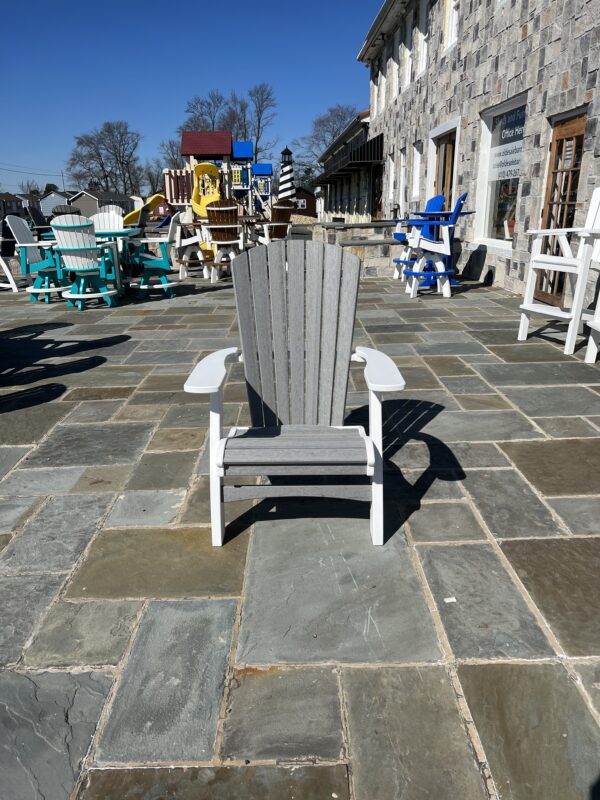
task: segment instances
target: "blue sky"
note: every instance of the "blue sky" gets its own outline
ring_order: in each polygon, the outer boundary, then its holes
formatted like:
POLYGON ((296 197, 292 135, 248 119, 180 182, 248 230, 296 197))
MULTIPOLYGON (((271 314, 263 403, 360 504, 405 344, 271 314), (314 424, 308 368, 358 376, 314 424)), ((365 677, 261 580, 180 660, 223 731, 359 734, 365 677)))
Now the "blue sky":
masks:
MULTIPOLYGON (((294 138, 308 131, 312 118, 337 102, 368 107, 368 71, 355 58, 382 0, 320 0, 245 2, 240 0, 148 2, 106 0, 96 4, 70 0, 8 0, 2 11, 2 124, 0 128, 0 189, 15 192, 19 181, 30 176, 25 171, 61 172, 76 136, 110 120, 124 119, 143 134, 141 158, 156 156, 160 140, 170 137, 183 120, 187 100, 212 88, 242 92, 262 80, 273 84, 279 105, 273 132, 282 150, 294 138)), ((39 175, 40 182, 60 182, 60 178, 39 175)))

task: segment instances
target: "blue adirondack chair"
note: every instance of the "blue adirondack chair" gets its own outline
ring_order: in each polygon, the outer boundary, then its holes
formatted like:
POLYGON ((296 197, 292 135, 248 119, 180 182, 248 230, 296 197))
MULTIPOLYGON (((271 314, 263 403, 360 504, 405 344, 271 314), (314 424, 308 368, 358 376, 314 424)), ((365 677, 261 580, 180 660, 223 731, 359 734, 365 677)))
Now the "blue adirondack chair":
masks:
POLYGON ((97 243, 93 220, 76 214, 64 214, 52 220, 52 229, 56 239, 55 251, 60 259, 60 264, 63 272, 75 275, 71 288, 62 292, 69 306, 76 306, 80 312, 84 309, 86 301, 92 299, 103 300, 110 308, 116 304, 115 296, 119 293, 117 288, 109 288, 108 282, 114 269, 112 254, 112 246, 109 242, 97 243))
POLYGON ((393 235, 396 240, 401 242, 405 245, 399 258, 392 260, 395 265, 393 277, 396 279, 400 278, 404 279, 404 268, 413 267, 415 263, 415 259, 411 257, 411 252, 408 246, 407 236, 407 232, 402 230, 403 227, 422 226, 426 229, 428 238, 433 238, 435 234, 431 226, 431 220, 437 213, 442 212, 445 204, 445 199, 444 195, 437 195, 428 199, 423 212, 412 212, 418 219, 405 218, 399 221, 393 235))
POLYGON ((407 237, 407 243, 416 256, 416 261, 414 267, 405 268, 404 273, 408 280, 406 290, 412 298, 416 297, 419 286, 419 279, 424 277, 434 279, 438 290, 445 297, 451 297, 451 278, 454 273, 454 268, 451 261, 453 257, 454 232, 468 193, 463 193, 458 199, 453 210, 449 213, 448 218, 433 220, 426 232, 424 225, 413 225, 407 237), (433 264, 435 272, 426 269, 429 261, 433 264))
POLYGON ((40 296, 44 298, 44 302, 50 303, 52 294, 63 292, 62 278, 57 267, 55 256, 51 247, 35 240, 32 233, 24 219, 13 215, 6 216, 6 222, 15 240, 15 244, 19 251, 21 274, 30 279, 35 275, 32 285, 26 288, 32 302, 36 302, 40 296))

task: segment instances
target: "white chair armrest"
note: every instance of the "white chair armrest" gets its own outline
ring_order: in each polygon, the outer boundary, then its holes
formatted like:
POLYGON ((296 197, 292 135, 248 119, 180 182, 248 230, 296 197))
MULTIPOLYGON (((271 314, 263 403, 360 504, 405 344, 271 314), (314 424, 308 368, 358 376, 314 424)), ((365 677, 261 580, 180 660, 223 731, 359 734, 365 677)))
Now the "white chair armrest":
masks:
POLYGON ((572 228, 560 228, 556 229, 548 229, 528 230, 527 235, 544 236, 554 236, 565 235, 569 233, 573 233, 579 236, 587 236, 600 237, 600 229, 572 228))
POLYGON ((24 243, 19 243, 15 242, 15 246, 18 248, 30 248, 34 247, 41 248, 51 248, 55 243, 56 245, 56 240, 41 240, 43 241, 24 243))
POLYGON ((127 241, 132 242, 136 244, 157 244, 164 243, 168 244, 173 242, 166 237, 150 237, 142 238, 132 237, 128 237, 127 241))
POLYGON ((351 360, 366 363, 364 375, 368 390, 376 392, 384 392, 399 391, 405 388, 405 382, 398 368, 391 358, 382 352, 369 348, 358 346, 351 360))
POLYGON ((196 366, 188 377, 184 385, 184 391, 191 393, 210 394, 219 391, 225 380, 227 372, 226 367, 227 362, 237 359, 240 350, 236 347, 232 347, 214 352, 202 359, 196 366))

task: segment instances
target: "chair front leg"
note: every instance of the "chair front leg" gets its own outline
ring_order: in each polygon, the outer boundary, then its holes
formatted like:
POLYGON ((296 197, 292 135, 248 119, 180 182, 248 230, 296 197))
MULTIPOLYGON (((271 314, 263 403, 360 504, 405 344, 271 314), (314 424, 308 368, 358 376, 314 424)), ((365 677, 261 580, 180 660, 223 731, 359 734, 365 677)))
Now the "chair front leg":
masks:
POLYGON ((370 526, 373 545, 384 545, 384 506, 383 483, 383 436, 382 413, 382 398, 380 393, 373 391, 369 391, 369 434, 374 448, 374 470, 371 482, 372 491, 370 526))
POLYGON ((213 546, 222 546, 225 532, 222 485, 223 481, 217 463, 217 452, 222 435, 222 388, 210 395, 209 447, 210 465, 209 469, 211 520, 211 534, 213 546))

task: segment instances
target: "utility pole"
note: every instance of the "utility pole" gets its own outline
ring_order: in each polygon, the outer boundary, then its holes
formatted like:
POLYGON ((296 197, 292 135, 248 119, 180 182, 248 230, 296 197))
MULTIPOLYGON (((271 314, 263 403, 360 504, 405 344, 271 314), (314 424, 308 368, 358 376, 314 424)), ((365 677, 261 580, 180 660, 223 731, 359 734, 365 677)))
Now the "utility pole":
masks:
POLYGON ((61 168, 62 186, 63 192, 65 191, 65 187, 64 174, 62 169, 61 168))

